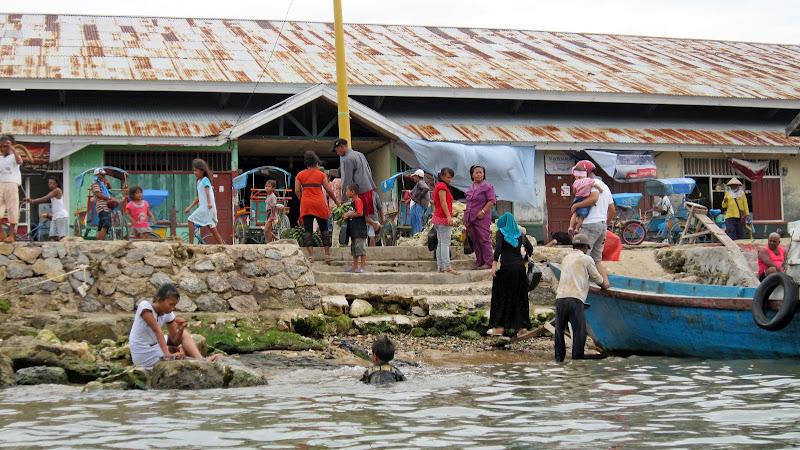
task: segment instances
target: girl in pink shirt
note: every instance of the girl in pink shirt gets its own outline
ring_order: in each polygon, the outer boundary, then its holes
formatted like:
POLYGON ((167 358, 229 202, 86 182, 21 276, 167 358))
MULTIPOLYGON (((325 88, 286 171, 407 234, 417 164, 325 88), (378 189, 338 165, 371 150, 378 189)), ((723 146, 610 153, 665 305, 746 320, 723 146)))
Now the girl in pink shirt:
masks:
MULTIPOLYGON (((600 186, 593 178, 589 177, 587 171, 581 170, 576 166, 572 172, 575 179, 572 185, 574 196, 573 204, 580 202, 584 200, 591 195, 592 188, 596 188, 601 193, 603 189, 600 186)), ((568 231, 571 237, 581 231, 584 220, 589 214, 591 207, 579 208, 572 214, 568 231)))
POLYGON ((138 186, 134 186, 129 189, 129 193, 131 200, 125 207, 125 211, 132 223, 133 239, 140 239, 146 237, 146 234, 153 233, 148 220, 150 217, 154 223, 156 219, 150 208, 149 203, 143 199, 143 189, 138 186))

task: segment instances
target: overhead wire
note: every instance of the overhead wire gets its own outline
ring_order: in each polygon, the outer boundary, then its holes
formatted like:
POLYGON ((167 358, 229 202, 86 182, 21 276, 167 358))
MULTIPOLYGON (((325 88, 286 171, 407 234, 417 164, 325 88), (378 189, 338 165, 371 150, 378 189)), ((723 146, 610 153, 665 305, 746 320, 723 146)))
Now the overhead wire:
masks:
POLYGON ((229 128, 229 131, 226 140, 230 141, 233 131, 241 121, 249 105, 256 93, 259 85, 265 75, 276 50, 278 44, 282 37, 285 26, 288 21, 288 16, 295 0, 290 0, 276 39, 273 45, 265 65, 262 70, 244 104, 233 126, 229 128))

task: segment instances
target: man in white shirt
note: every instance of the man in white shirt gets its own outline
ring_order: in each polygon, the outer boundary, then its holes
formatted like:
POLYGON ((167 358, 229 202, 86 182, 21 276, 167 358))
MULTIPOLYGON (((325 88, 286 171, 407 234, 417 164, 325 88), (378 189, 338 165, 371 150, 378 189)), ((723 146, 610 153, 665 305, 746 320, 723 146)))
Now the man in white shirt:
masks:
POLYGON ((577 208, 591 207, 589 214, 584 220, 581 231, 588 239, 591 250, 589 254, 595 262, 598 270, 605 278, 608 274, 602 263, 602 255, 606 237, 607 223, 617 214, 611 191, 607 185, 595 174, 595 165, 586 159, 577 163, 575 167, 581 170, 585 170, 599 185, 602 191, 592 187, 590 195, 585 199, 572 205, 572 214, 577 208))
POLYGON ((14 146, 16 142, 13 136, 9 135, 2 135, 0 138, 0 218, 8 212, 9 233, 7 236, 3 227, 0 227, 0 240, 7 242, 13 242, 16 234, 16 228, 19 221, 20 210, 19 193, 19 187, 22 181, 20 167, 23 162, 22 158, 17 152, 14 146))
POLYGON ((568 323, 572 326, 572 359, 582 359, 584 355, 584 349, 586 338, 586 327, 584 311, 591 281, 600 285, 602 289, 609 289, 608 278, 597 270, 594 260, 587 254, 590 248, 589 239, 585 234, 579 233, 573 237, 572 246, 575 251, 564 257, 561 264, 561 273, 556 294, 556 311, 554 340, 555 362, 563 362, 566 352, 564 336, 564 332, 568 323))

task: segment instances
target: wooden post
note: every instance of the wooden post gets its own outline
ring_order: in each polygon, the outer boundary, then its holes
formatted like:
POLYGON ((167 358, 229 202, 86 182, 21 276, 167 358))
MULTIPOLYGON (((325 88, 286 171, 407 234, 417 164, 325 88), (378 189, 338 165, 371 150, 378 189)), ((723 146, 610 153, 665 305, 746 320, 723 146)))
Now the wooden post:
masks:
POLYGON ((169 218, 170 238, 175 238, 177 235, 177 213, 175 207, 170 208, 169 218))

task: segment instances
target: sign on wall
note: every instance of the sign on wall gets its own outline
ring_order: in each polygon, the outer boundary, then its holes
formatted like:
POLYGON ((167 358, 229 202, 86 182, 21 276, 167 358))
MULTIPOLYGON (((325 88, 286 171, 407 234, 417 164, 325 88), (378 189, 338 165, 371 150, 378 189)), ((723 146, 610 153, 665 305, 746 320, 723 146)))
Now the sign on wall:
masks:
POLYGON ((23 169, 26 170, 42 171, 47 170, 49 164, 50 150, 50 143, 32 142, 17 142, 15 148, 22 158, 24 162, 23 165, 23 169))
POLYGON ((545 154, 545 173, 551 175, 571 175, 571 170, 575 163, 575 160, 570 156, 566 154, 545 154))

